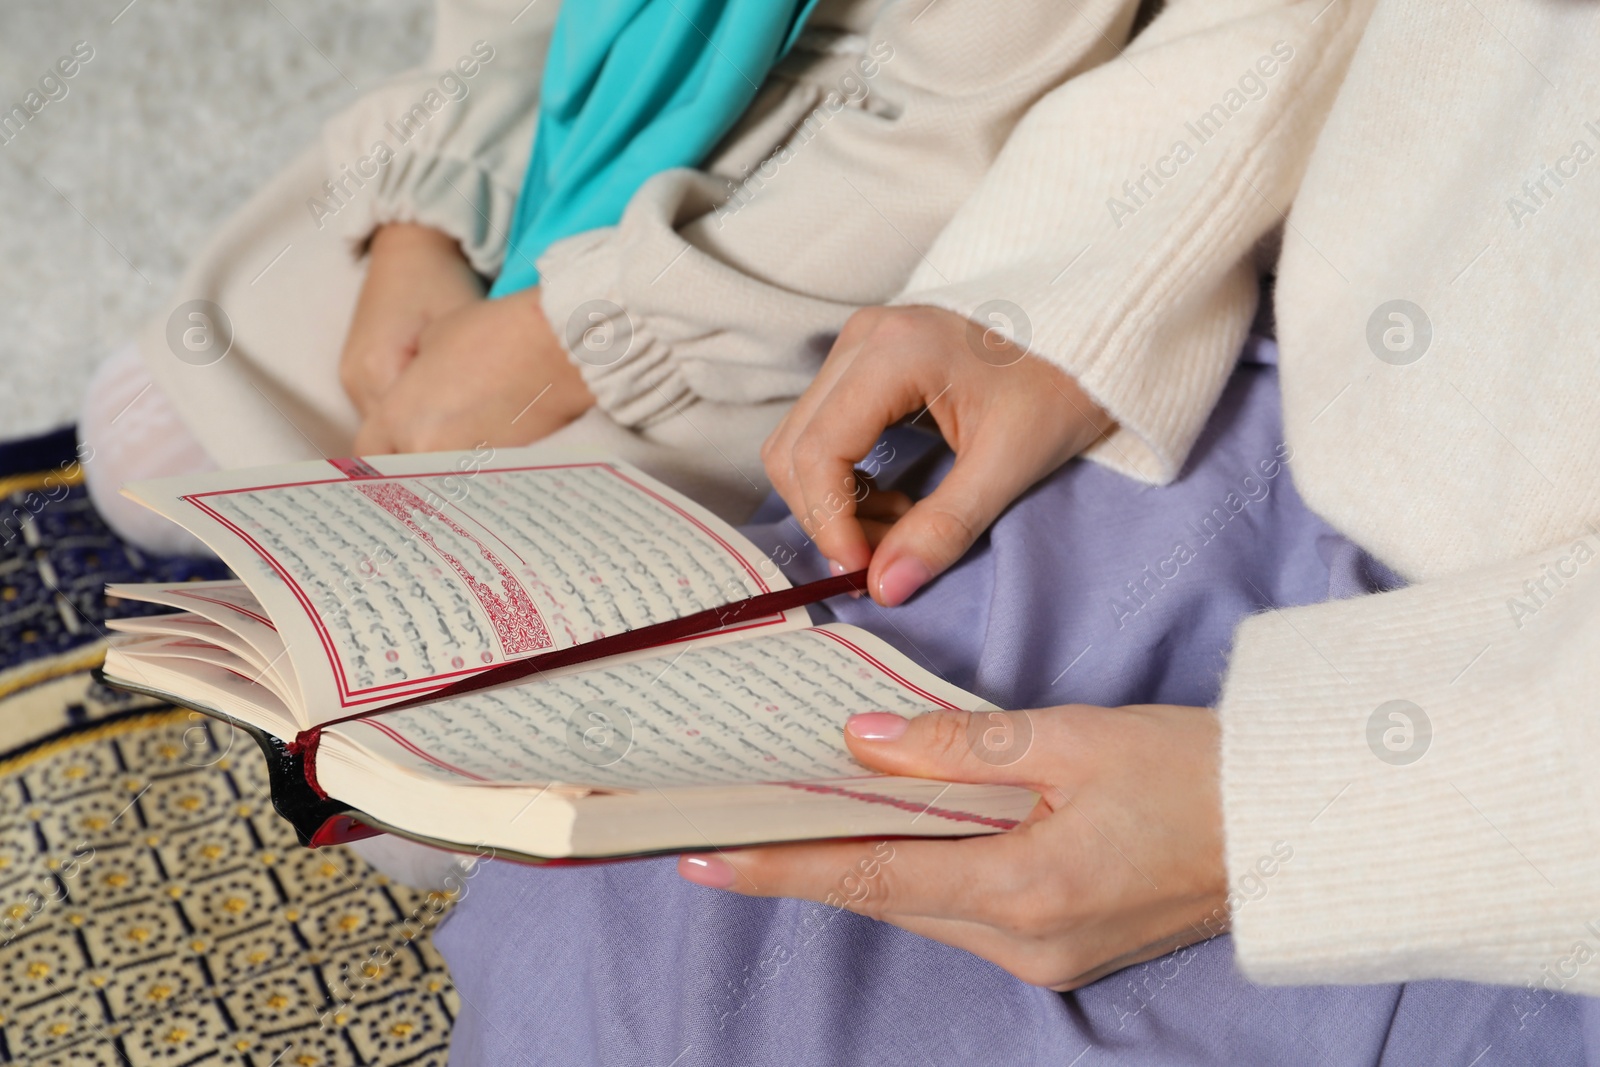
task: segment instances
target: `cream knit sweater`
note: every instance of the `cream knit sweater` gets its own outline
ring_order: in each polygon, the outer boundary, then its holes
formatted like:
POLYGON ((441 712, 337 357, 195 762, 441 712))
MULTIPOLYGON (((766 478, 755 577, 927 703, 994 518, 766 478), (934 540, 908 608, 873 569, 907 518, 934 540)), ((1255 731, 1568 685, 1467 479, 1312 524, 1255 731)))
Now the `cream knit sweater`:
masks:
POLYGON ((1155 481, 1175 472, 1212 404, 1252 310, 1250 250, 1288 211, 1277 293, 1285 419, 1297 485, 1309 505, 1414 583, 1398 592, 1257 615, 1240 627, 1222 700, 1224 805, 1239 960, 1253 978, 1278 982, 1367 982, 1439 976, 1529 985, 1528 1014, 1552 991, 1600 993, 1600 452, 1600 77, 1600 7, 1553 0, 1340 0, 1274 4, 1175 5, 1115 61, 1059 89, 1026 116, 983 185, 929 251, 901 302, 935 303, 972 316, 997 299, 1005 317, 1024 316, 1031 350, 1073 372, 1123 428, 1094 458, 1155 481), (1268 85, 1258 100, 1229 96, 1252 68, 1268 85), (1222 132, 1203 138, 1195 119, 1211 110, 1222 132), (1271 79, 1257 61, 1281 59, 1271 79))

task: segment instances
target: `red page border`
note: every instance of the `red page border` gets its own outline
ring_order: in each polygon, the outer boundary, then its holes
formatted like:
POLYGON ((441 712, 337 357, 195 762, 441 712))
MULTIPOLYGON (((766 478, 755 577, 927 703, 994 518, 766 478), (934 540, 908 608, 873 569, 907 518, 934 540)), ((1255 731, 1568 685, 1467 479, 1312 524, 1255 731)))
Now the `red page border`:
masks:
MULTIPOLYGON (((352 691, 320 615, 299 584, 257 540, 205 502, 205 498, 280 489, 371 480, 373 476, 342 476, 185 494, 179 498, 197 508, 248 544, 281 578, 300 603, 316 631, 333 670, 342 709, 422 694, 449 684, 438 680, 471 676, 493 668, 496 664, 472 667, 433 676, 425 681, 408 680, 352 691)), ((600 469, 608 472, 682 517, 719 545, 740 564, 763 593, 771 591, 762 576, 728 541, 687 510, 605 462, 554 464, 479 469, 476 473, 510 473, 529 471, 600 469)), ((464 473, 453 470, 379 476, 387 480, 447 477, 464 473)), ((773 625, 769 622, 754 625, 773 625)))

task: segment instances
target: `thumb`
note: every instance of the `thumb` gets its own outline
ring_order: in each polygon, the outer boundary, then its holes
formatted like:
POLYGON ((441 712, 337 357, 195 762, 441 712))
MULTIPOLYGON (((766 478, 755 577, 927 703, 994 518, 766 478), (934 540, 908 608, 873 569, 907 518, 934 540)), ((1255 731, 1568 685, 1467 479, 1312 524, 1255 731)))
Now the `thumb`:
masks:
POLYGON ((909 719, 890 712, 872 712, 851 716, 844 729, 848 746, 857 760, 872 770, 885 774, 967 783, 1023 784, 1035 777, 1037 757, 1032 757, 1035 724, 1029 712, 992 710, 976 712, 934 711, 909 719))
POLYGON ((872 556, 867 589, 884 606, 897 606, 911 597, 919 588, 957 562, 1015 498, 1021 495, 1038 475, 1024 471, 997 450, 976 447, 958 455, 950 471, 932 493, 916 503, 893 524, 872 556))

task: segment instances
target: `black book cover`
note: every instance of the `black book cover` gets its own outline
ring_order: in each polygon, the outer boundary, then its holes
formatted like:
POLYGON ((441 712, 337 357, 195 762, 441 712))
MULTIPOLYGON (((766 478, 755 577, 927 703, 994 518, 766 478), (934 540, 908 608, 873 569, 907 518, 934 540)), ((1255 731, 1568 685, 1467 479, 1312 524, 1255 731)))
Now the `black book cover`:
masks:
POLYGON ((174 701, 172 694, 143 687, 122 679, 108 678, 99 668, 92 673, 103 684, 157 698, 217 720, 252 737, 263 752, 266 760, 272 802, 276 811, 292 825, 301 844, 307 846, 336 843, 350 838, 319 834, 329 822, 351 814, 352 808, 334 799, 319 796, 308 784, 303 756, 292 750, 287 742, 263 730, 230 717, 216 709, 174 701))

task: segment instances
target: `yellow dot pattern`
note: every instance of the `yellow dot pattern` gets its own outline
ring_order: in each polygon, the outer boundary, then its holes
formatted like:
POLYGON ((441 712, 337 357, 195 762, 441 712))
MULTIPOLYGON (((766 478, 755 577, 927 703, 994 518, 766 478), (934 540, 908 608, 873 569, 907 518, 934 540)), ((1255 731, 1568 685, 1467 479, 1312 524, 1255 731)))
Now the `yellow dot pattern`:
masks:
POLYGON ((347 849, 306 850, 270 806, 264 761, 255 747, 234 747, 226 761, 190 766, 184 733, 194 725, 185 712, 161 712, 102 725, 0 765, 0 809, 13 811, 13 829, 0 834, 0 917, 27 938, 0 956, 0 987, 6 990, 0 1034, 16 1062, 121 1063, 108 1042, 119 1041, 134 1063, 243 1062, 246 1056, 286 1064, 354 1064, 365 1067, 404 1062, 443 1062, 458 998, 429 936, 440 902, 380 877, 347 849), (50 896, 27 896, 28 886, 50 887, 50 896))

